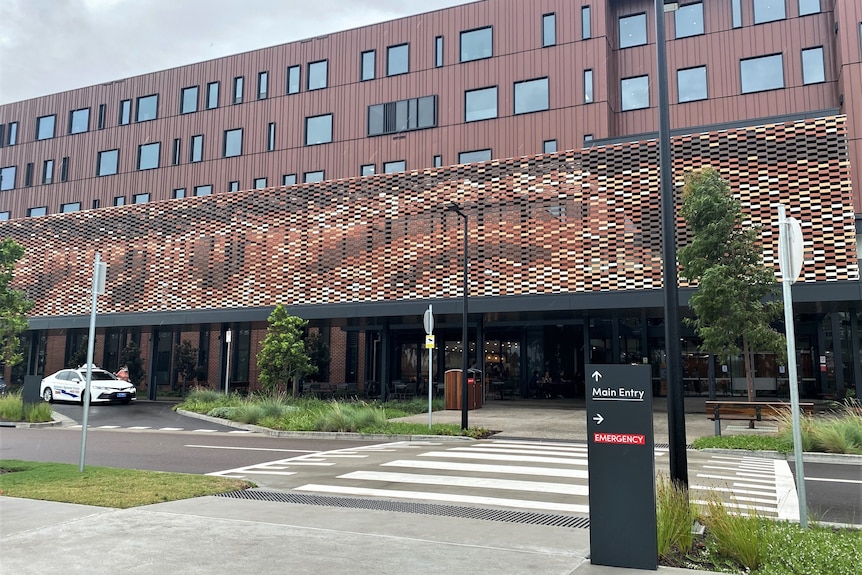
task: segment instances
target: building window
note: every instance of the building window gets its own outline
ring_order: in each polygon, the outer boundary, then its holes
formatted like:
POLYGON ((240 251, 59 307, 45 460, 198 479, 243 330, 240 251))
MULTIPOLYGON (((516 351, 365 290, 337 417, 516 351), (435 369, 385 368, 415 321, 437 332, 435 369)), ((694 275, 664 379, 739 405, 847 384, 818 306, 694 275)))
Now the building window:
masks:
POLYGON ((287 71, 287 94, 297 94, 300 90, 300 66, 290 66, 287 71))
POLYGON ((181 98, 180 113, 184 114, 196 112, 198 109, 198 86, 194 86, 181 89, 181 98))
POLYGON ((223 152, 223 157, 234 157, 242 155, 242 135, 243 131, 240 127, 239 129, 228 130, 224 131, 223 152))
POLYGON ((375 168, 376 170, 375 164, 367 164, 360 167, 360 176, 367 176, 375 174, 375 168))
POLYGON ((28 208, 27 213, 27 217, 32 217, 43 216, 47 214, 47 206, 42 206, 40 207, 34 207, 28 208))
POLYGON ((239 181, 230 181, 228 187, 228 192, 234 192, 239 191, 239 181))
POLYGON ((543 153, 553 153, 557 152, 557 140, 547 140, 543 142, 543 153))
POLYGON ((312 90, 322 89, 327 87, 328 61, 326 60, 308 63, 307 84, 307 90, 311 91, 312 90))
POLYGON ((368 111, 368 135, 373 136, 427 128, 436 126, 437 114, 437 96, 432 96, 411 99, 369 106, 368 111))
POLYGON ((100 104, 99 107, 98 112, 97 129, 101 130, 105 128, 106 124, 106 104, 100 104))
POLYGON ((821 11, 821 5, 820 0, 799 0, 799 16, 803 16, 818 13, 821 11))
POLYGON ((117 149, 112 150, 102 151, 98 153, 97 166, 97 176, 103 176, 116 174, 118 170, 118 158, 119 150, 117 149))
POLYGON ((489 27, 459 33, 460 34, 460 61, 465 62, 493 57, 493 29, 489 27))
POLYGON ((783 68, 783 58, 782 53, 768 56, 741 60, 740 65, 742 93, 749 93, 782 88, 784 87, 783 68))
POLYGON ((754 23, 757 24, 770 22, 784 19, 786 17, 785 8, 785 4, 786 0, 753 0, 754 16, 754 23))
POLYGON ((172 165, 178 165, 180 162, 180 157, 181 139, 177 138, 173 140, 172 155, 172 165))
POLYGON ((676 38, 682 38, 704 34, 703 7, 703 3, 695 3, 679 7, 674 13, 675 19, 675 28, 676 38))
POLYGON ((593 135, 591 134, 585 134, 583 140, 585 145, 593 141, 594 139, 593 135))
POLYGON ((275 148, 275 133, 276 125, 273 121, 268 124, 267 135, 267 143, 266 147, 267 151, 273 151, 275 148))
POLYGON ((17 138, 18 122, 11 122, 8 126, 8 134, 7 145, 12 146, 17 144, 17 138))
POLYGON ((268 72, 264 71, 258 73, 257 94, 257 99, 259 100, 266 99, 268 95, 268 72))
POLYGON ((61 204, 61 213, 70 213, 80 211, 81 207, 81 202, 73 202, 71 203, 67 203, 61 204))
POLYGON ((45 185, 53 183, 54 164, 54 160, 46 160, 43 162, 42 179, 42 184, 45 185))
POLYGON ((398 161, 384 162, 383 167, 384 174, 389 174, 393 173, 402 172, 406 170, 406 160, 402 160, 398 161))
POLYGON ((9 221, 11 215, 9 211, 2 211, 4 212, 0 212, 0 221, 9 221))
POLYGON ((212 195, 212 185, 202 185, 194 187, 194 193, 195 197, 208 196, 212 195))
POLYGON ((113 199, 113 205, 116 206, 122 206, 126 204, 125 196, 115 196, 113 199))
POLYGON ((96 198, 97 199, 93 199, 91 206, 92 206, 92 209, 99 209, 100 207, 100 199, 96 198))
POLYGON ((590 6, 583 6, 581 10, 581 31, 583 40, 590 39, 591 37, 591 13, 590 6))
POLYGON ((190 156, 190 162, 194 163, 202 161, 203 135, 196 135, 191 137, 190 156))
POLYGON ((8 166, 0 169, 0 191, 5 191, 15 189, 15 182, 17 166, 8 166))
POLYGON ((160 145, 159 141, 154 143, 138 145, 138 154, 137 169, 140 170, 154 169, 159 167, 160 145))
POLYGON ((738 28, 742 26, 741 0, 731 0, 732 22, 732 28, 738 28))
POLYGON ((556 44, 556 18, 554 13, 542 15, 542 43, 543 47, 552 46, 556 44))
POLYGON ((158 95, 149 95, 151 96, 140 97, 137 99, 136 112, 136 122, 141 122, 153 120, 157 118, 158 95))
POLYGON ((0 124, 0 148, 2 148, 5 144, 5 124, 0 124))
POLYGON ((143 204, 149 202, 150 198, 150 193, 140 193, 133 196, 133 204, 143 204))
POLYGON ((218 107, 219 103, 219 81, 207 83, 207 104, 206 102, 207 109, 214 109, 218 107))
POLYGON ((487 161, 491 160, 491 149, 485 149, 483 150, 478 150, 459 153, 459 164, 463 164, 476 162, 487 161))
POLYGON ((319 171, 304 172, 303 183, 310 183, 319 182, 323 181, 324 177, 324 171, 319 171))
POLYGON ((65 182, 68 180, 69 164, 69 157, 63 157, 61 163, 61 182, 65 182))
POLYGON ((121 125, 125 125, 130 123, 131 119, 131 100, 123 100, 120 104, 118 123, 121 125))
POLYGON ((443 36, 435 36, 434 53, 434 63, 435 67, 442 67, 444 64, 444 41, 443 36))
POLYGON ((25 181, 24 183, 25 187, 31 187, 33 184, 33 172, 34 164, 31 162, 26 164, 25 171, 25 181))
POLYGON ((825 72, 823 51, 822 47, 808 49, 802 50, 803 80, 803 84, 812 84, 825 82, 825 72))
POLYGON ((635 46, 645 45, 647 42, 646 19, 646 14, 637 14, 635 15, 620 17, 619 22, 619 46, 621 49, 635 46))
POLYGON ((284 186, 291 185, 295 185, 297 182, 297 178, 296 174, 285 174, 282 178, 282 185, 284 186))
POLYGON ((493 87, 485 88, 465 92, 465 122, 477 121, 497 117, 497 86, 493 87))
POLYGON ((387 49, 387 76, 391 76, 408 73, 409 69, 409 44, 400 44, 402 45, 390 46, 387 49))
POLYGON ((707 71, 705 66, 677 70, 677 75, 678 103, 689 102, 707 99, 707 71))
POLYGON ((267 186, 267 178, 263 177, 261 178, 255 178, 254 181, 254 189, 265 189, 267 186))
POLYGON ((36 140, 44 140, 53 138, 55 134, 55 115, 49 115, 37 118, 36 133, 36 140))
POLYGON ((361 72, 360 77, 361 81, 371 80, 375 78, 375 60, 376 54, 375 50, 361 52, 361 72))
POLYGON ((649 107, 649 76, 641 76, 639 77, 629 78, 621 80, 622 111, 641 109, 649 107))
POLYGON ((74 134, 88 132, 89 130, 89 126, 90 108, 84 108, 70 112, 69 127, 69 134, 74 134))
POLYGON ((519 114, 547 110, 549 109, 549 89, 548 78, 542 78, 514 83, 514 113, 519 114))
POLYGON ((318 116, 307 117, 305 121, 305 146, 329 143, 332 142, 332 113, 318 116))
POLYGON ((435 155, 433 158, 433 167, 442 167, 442 156, 440 155, 435 155))
POLYGON ((590 69, 584 71, 584 103, 591 103, 594 101, 593 80, 593 71, 590 69))
POLYGON ((233 83, 233 97, 232 104, 238 104, 242 103, 244 94, 244 77, 240 76, 234 78, 233 83))
POLYGON ((175 199, 181 199, 185 198, 186 192, 185 188, 178 188, 173 190, 172 194, 172 198, 175 199))

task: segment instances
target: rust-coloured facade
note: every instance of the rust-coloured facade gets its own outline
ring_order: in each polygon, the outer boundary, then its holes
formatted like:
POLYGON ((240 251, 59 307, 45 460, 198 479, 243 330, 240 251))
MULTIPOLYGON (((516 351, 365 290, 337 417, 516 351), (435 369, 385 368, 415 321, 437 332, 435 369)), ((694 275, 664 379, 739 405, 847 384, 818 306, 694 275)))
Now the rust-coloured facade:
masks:
MULTIPOLYGON (((109 265, 109 290, 101 299, 96 361, 111 367, 119 345, 134 339, 149 362, 149 384, 173 385, 170 347, 187 338, 200 350, 200 380, 218 384, 223 379, 226 329, 240 335, 232 361, 233 380, 256 384, 255 358, 271 306, 284 302, 322 333, 333 354, 327 378, 339 383, 421 376, 421 312, 433 302, 452 353, 442 347, 437 371, 458 364, 462 221, 442 208, 454 200, 469 208, 471 327, 486 359, 520 378, 537 366, 576 372, 586 362, 649 361, 660 380, 661 346, 654 318, 660 317, 661 264, 657 156, 653 133, 658 125, 653 0, 489 0, 132 78, 0 106, 0 189, 0 231, 26 244, 29 252, 16 271, 16 284, 35 299, 27 373, 50 373, 67 362, 87 322, 90 264, 96 250, 109 265), (460 164, 462 152, 485 151, 490 161, 460 164), (324 182, 303 184, 304 175, 322 171, 324 182), (364 171, 382 173, 389 162, 398 173, 359 177, 364 171), (400 65, 407 45, 405 73, 387 74, 400 65)), ((813 395, 862 385, 862 312, 857 245, 862 225, 862 6, 851 0, 820 0, 820 11, 801 15, 798 0, 783 0, 784 12, 756 13, 754 0, 686 2, 666 19, 674 178, 679 184, 685 170, 709 163, 719 168, 764 230, 765 262, 775 265, 775 205, 781 201, 806 227, 807 264, 799 287, 802 361, 813 395)), ((702 371, 693 347, 685 351, 691 373, 702 371)))

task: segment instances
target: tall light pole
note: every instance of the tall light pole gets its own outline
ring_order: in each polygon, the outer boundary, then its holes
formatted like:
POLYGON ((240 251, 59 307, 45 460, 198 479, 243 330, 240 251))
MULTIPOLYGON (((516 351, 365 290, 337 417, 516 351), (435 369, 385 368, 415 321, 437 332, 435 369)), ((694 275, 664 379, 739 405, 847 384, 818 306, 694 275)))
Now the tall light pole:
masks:
POLYGON ((678 1, 655 0, 658 102, 661 206, 665 335, 669 449, 670 476, 671 480, 687 488, 688 480, 685 429, 684 400, 681 373, 681 353, 679 335, 678 290, 677 263, 675 239, 676 215, 671 170, 671 153, 665 29, 664 22, 665 12, 677 9, 678 1))
POLYGON ((463 274, 462 334, 462 388, 461 409, 462 413, 461 422, 461 429, 468 429, 468 384, 467 380, 468 368, 468 328, 467 324, 468 318, 468 219, 466 214, 462 212, 458 204, 453 202, 445 209, 456 213, 464 219, 463 274))

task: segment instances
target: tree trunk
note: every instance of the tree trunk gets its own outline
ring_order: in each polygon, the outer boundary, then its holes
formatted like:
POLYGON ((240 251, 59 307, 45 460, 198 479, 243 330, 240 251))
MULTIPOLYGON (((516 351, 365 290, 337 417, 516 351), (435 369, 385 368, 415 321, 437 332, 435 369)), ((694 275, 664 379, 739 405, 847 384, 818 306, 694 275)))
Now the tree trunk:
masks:
MULTIPOLYGON (((753 402, 755 398, 754 383, 752 369, 752 360, 747 339, 743 334, 743 356, 746 379, 747 397, 748 402, 753 402)), ((754 429, 754 421, 749 421, 749 428, 754 429)))

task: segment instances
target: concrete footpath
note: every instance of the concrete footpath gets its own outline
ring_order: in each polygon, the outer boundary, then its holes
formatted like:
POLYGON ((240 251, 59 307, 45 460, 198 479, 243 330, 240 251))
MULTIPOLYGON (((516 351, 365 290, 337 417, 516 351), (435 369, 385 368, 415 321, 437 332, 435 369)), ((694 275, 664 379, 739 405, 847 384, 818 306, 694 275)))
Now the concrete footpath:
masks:
MULTIPOLYGON (((584 529, 360 509, 214 497, 204 497, 122 510, 4 497, 0 496, 0 572, 21 575, 51 573, 195 575, 293 573, 362 575, 371 574, 544 574, 605 575, 642 572, 635 570, 590 565, 589 558, 589 529, 584 529)), ((469 412, 469 424, 502 432, 499 436, 583 441, 587 435, 584 409, 568 400, 489 401, 484 409, 469 412)), ((701 400, 687 400, 687 439, 712 433, 712 426, 703 413, 701 400)), ((656 443, 667 442, 667 413, 656 407, 656 443)), ((434 414, 434 421, 461 422, 458 410, 434 414)), ((659 573, 692 575, 705 572, 659 567, 659 573)), ((620 541, 620 554, 625 554, 626 542, 620 541)), ((427 422, 427 414, 410 418, 427 422)))

